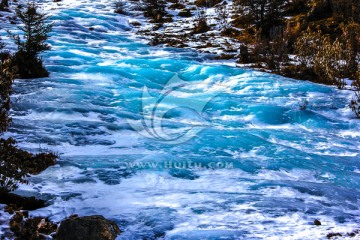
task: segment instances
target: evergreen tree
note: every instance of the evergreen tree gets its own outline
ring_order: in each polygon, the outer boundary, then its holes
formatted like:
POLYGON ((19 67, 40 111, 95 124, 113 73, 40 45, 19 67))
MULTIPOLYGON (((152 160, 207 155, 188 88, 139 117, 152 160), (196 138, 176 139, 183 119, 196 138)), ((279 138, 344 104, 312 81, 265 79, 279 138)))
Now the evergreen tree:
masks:
POLYGON ((244 16, 249 22, 253 23, 255 27, 261 31, 261 38, 270 38, 270 32, 271 28, 276 27, 283 24, 283 18, 284 9, 288 1, 280 0, 236 0, 235 3, 239 6, 240 14, 244 16))
POLYGON ((11 57, 9 53, 3 51, 4 45, 1 41, 0 44, 0 134, 1 134, 6 131, 11 119, 9 118, 10 102, 10 95, 12 91, 12 84, 15 77, 16 68, 12 68, 11 65, 11 57))
POLYGON ((39 54, 47 50, 50 50, 50 46, 46 42, 49 37, 49 34, 52 28, 52 24, 47 24, 47 18, 45 14, 38 13, 38 7, 33 3, 28 3, 24 10, 19 6, 16 10, 16 14, 19 19, 23 22, 23 26, 17 27, 24 33, 22 37, 10 33, 10 36, 14 41, 18 48, 18 50, 15 54, 13 64, 18 67, 18 73, 20 78, 32 78, 47 77, 49 74, 43 65, 42 60, 39 54))
POLYGON ((7 11, 9 7, 9 3, 8 0, 1 0, 0 7, 0 11, 7 11))

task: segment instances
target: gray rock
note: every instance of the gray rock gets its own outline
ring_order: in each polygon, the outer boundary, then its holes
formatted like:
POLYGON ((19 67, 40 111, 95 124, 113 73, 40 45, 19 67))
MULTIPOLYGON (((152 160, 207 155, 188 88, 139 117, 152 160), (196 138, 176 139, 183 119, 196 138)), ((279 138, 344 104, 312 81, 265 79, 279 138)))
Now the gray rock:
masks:
POLYGON ((116 224, 112 221, 106 219, 102 216, 91 216, 79 217, 75 215, 69 218, 62 221, 56 235, 56 240, 113 240, 120 234, 120 230, 116 224))

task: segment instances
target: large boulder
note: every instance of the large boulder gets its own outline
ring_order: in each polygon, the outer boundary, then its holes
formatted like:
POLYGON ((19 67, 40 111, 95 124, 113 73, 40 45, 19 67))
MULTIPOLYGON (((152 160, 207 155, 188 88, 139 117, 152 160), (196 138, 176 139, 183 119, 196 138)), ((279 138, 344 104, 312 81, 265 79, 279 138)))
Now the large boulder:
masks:
POLYGON ((112 221, 106 219, 102 216, 91 216, 79 217, 75 215, 70 217, 71 218, 66 219, 61 222, 56 235, 56 240, 113 240, 120 234, 120 230, 116 224, 112 221))
POLYGON ((208 25, 206 20, 204 19, 200 19, 197 23, 192 33, 195 34, 203 33, 207 32, 210 28, 208 25))

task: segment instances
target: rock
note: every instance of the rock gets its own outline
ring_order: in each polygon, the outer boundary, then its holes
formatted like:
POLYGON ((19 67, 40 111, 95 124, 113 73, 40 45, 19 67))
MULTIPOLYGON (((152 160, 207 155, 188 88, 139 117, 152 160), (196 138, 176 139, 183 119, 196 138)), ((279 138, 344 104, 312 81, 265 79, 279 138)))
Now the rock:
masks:
POLYGON ((30 239, 35 240, 46 239, 50 234, 55 233, 57 228, 57 224, 53 223, 46 218, 39 217, 29 218, 27 212, 17 211, 14 215, 10 220, 9 224, 10 228, 18 239, 30 239))
POLYGON ((314 225, 319 226, 321 225, 321 222, 319 220, 315 219, 314 221, 314 225))
POLYGON ((240 47, 240 55, 239 62, 242 63, 249 63, 249 58, 250 60, 248 48, 247 46, 242 44, 240 47))
MULTIPOLYGON (((360 232, 360 229, 356 229, 351 232, 346 233, 342 233, 336 232, 328 233, 326 237, 329 239, 335 238, 338 239, 337 237, 345 237, 345 236, 353 238, 357 236, 360 232)), ((358 239, 357 237, 356 239, 358 239)))
POLYGON ((354 237, 360 234, 360 229, 357 229, 353 231, 347 234, 349 235, 347 236, 354 237))
POLYGON ((191 17, 192 15, 191 11, 189 10, 191 9, 185 9, 181 10, 178 14, 178 16, 183 17, 191 17))
POLYGON ((338 233, 329 233, 328 235, 327 233, 327 238, 330 239, 334 237, 342 237, 342 234, 338 233))
POLYGON ((155 46, 159 44, 160 44, 160 40, 158 35, 155 35, 151 41, 150 43, 149 41, 149 45, 151 46, 155 46))
POLYGON ((169 9, 173 9, 171 10, 178 9, 182 9, 186 8, 184 4, 177 2, 179 3, 174 3, 169 6, 169 9))
POLYGON ((141 26, 141 23, 136 21, 132 21, 134 22, 130 22, 131 25, 136 26, 141 26))
POLYGON ((162 26, 163 28, 163 24, 161 23, 157 23, 159 24, 155 24, 152 30, 155 31, 159 30, 162 26))
POLYGON ((164 19, 163 18, 162 14, 158 13, 160 14, 156 14, 155 19, 156 22, 160 22, 164 19))
POLYGON ((215 57, 215 59, 220 60, 229 60, 234 58, 235 56, 235 54, 225 54, 224 53, 220 54, 221 55, 215 57))
POLYGON ((71 216, 70 218, 66 219, 61 222, 56 235, 56 240, 112 240, 116 238, 120 234, 120 230, 117 225, 113 222, 104 218, 103 216, 99 216, 95 215, 96 216, 84 216, 86 217, 71 216))
POLYGON ((207 25, 207 21, 203 19, 199 20, 193 31, 193 34, 203 33, 208 31, 211 28, 207 25))
MULTIPOLYGON (((11 204, 12 208, 16 205, 17 208, 21 208, 27 210, 34 210, 45 207, 45 201, 43 200, 37 199, 34 197, 25 197, 10 193, 0 191, 0 203, 5 204, 11 204)), ((19 209, 14 209, 17 210, 19 209)))

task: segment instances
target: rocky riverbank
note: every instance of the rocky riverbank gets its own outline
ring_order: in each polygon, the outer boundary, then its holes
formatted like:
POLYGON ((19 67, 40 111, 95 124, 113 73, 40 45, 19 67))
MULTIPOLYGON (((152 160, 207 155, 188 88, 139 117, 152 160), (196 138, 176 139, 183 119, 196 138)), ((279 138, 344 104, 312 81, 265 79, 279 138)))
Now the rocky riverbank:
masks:
MULTIPOLYGON (((0 192, 0 217, 0 239, 16 239, 21 240, 25 239, 38 240, 48 239, 71 240, 113 240, 121 232, 115 223, 100 216, 79 217, 73 215, 59 223, 55 223, 44 217, 32 217, 29 213, 29 211, 40 209, 46 206, 46 201, 32 197, 22 196, 3 189, 0 192)), ((2 140, 2 142, 12 142, 13 144, 0 144, 0 157, 6 164, 0 172, 5 175, 4 171, 10 171, 13 165, 22 171, 26 171, 26 177, 29 174, 35 175, 56 164, 56 155, 52 153, 33 154, 17 148, 10 138, 9 140, 2 140)), ((27 180, 22 180, 21 183, 27 183, 27 180)), ((13 188, 18 187, 14 184, 13 188)))
POLYGON ((24 239, 41 240, 49 239, 66 240, 114 240, 121 233, 119 227, 112 221, 106 219, 102 216, 97 215, 91 216, 80 217, 76 215, 73 215, 65 219, 59 223, 54 223, 47 218, 39 217, 30 217, 28 212, 17 209, 15 212, 10 206, 6 210, 9 214, 13 214, 9 222, 11 231, 15 234, 8 234, 8 237, 12 237, 20 240, 24 239))
MULTIPOLYGON (((128 16, 129 24, 133 27, 133 31, 138 35, 148 40, 150 45, 157 45, 182 48, 194 49, 203 53, 209 54, 209 59, 216 59, 229 60, 235 65, 239 55, 242 42, 230 35, 240 31, 234 28, 228 32, 228 35, 222 33, 222 26, 218 21, 218 13, 215 7, 201 9, 196 5, 195 1, 187 1, 183 4, 176 1, 168 1, 165 5, 164 13, 153 13, 154 18, 144 16, 144 8, 140 6, 138 1, 135 0, 124 3, 122 13, 128 16), (206 22, 202 21, 201 18, 205 18, 206 22)), ((226 20, 230 21, 232 16, 236 13, 232 1, 223 1, 224 10, 227 13, 226 20)))
POLYGON ((193 49, 208 54, 208 58, 214 60, 220 60, 224 63, 239 67, 245 67, 276 74, 295 79, 306 80, 329 85, 335 85, 340 89, 352 90, 349 94, 353 95, 353 100, 348 104, 356 116, 360 118, 360 78, 359 55, 360 43, 359 26, 359 14, 355 3, 338 4, 337 1, 318 1, 314 0, 288 1, 270 1, 262 6, 261 10, 253 10, 260 8, 260 3, 227 0, 221 1, 183 0, 160 1, 146 0, 141 1, 133 0, 128 2, 118 1, 115 5, 115 12, 126 15, 135 33, 148 40, 149 45, 157 45, 193 49))
MULTIPOLYGON (((256 28, 253 24, 251 18, 245 19, 248 14, 236 1, 209 1, 191 0, 181 1, 175 0, 164 2, 158 1, 157 6, 151 5, 153 1, 141 1, 133 0, 118 4, 115 11, 127 16, 130 24, 136 34, 148 40, 149 45, 194 49, 207 54, 210 59, 219 60, 227 60, 228 64, 239 67, 248 67, 293 78, 329 84, 335 84, 330 80, 326 80, 324 75, 318 74, 310 68, 302 66, 301 54, 297 53, 296 43, 308 29, 312 31, 321 30, 323 35, 329 35, 331 39, 344 38, 341 34, 346 34, 350 39, 351 30, 356 24, 346 29, 346 24, 352 25, 351 20, 347 21, 335 17, 337 13, 326 13, 330 9, 315 2, 306 4, 303 0, 303 9, 296 5, 290 5, 278 6, 283 10, 278 10, 281 14, 279 18, 280 22, 266 30, 256 28)), ((351 86, 351 81, 346 83, 351 86)), ((358 49, 354 44, 353 48, 358 49)))

